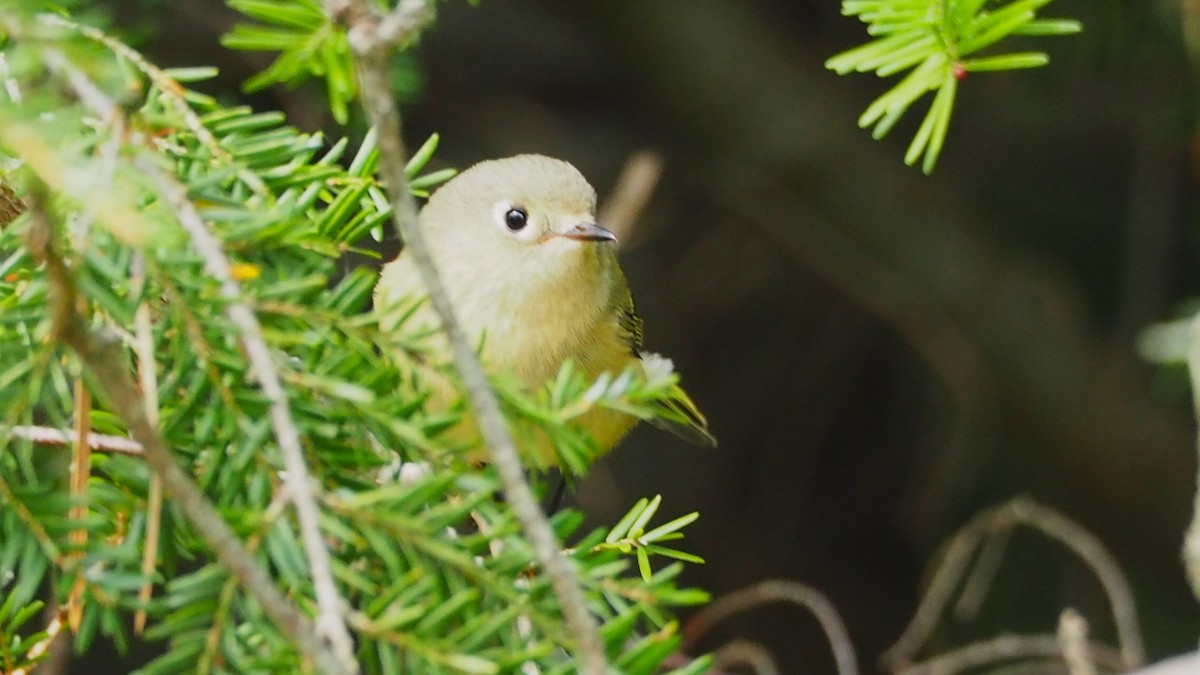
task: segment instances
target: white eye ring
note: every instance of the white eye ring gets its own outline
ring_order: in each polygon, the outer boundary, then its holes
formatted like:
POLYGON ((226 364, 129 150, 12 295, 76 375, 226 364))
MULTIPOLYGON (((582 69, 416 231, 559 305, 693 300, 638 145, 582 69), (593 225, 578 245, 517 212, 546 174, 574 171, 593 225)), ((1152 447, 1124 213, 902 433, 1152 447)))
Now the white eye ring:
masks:
POLYGON ((496 202, 493 208, 494 218, 498 225, 503 228, 505 232, 511 235, 520 237, 523 233, 529 229, 532 219, 527 208, 506 201, 496 202))

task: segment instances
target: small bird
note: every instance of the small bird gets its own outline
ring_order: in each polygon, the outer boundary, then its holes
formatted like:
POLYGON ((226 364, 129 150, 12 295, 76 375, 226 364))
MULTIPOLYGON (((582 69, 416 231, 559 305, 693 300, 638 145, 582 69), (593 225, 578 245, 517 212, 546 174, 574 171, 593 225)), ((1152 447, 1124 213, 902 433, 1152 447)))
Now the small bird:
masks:
MULTIPOLYGON (((480 162, 453 178, 433 194, 420 212, 419 222, 449 299, 467 336, 482 347, 482 361, 488 371, 510 373, 531 390, 547 382, 569 358, 590 380, 607 371, 615 376, 632 365, 640 369, 663 357, 642 352, 642 325, 614 250, 615 236, 595 222, 596 193, 580 172, 567 162, 539 155, 523 155, 480 162)), ((414 262, 403 253, 384 267, 375 291, 376 307, 386 307, 424 296, 423 286, 414 262)), ((637 418, 622 412, 596 408, 579 420, 595 439, 598 452, 607 452, 637 423, 637 418)), ((687 424, 668 422, 669 428, 688 440, 715 446, 705 419, 681 388, 676 387, 661 403, 687 424)), ((440 321, 427 301, 407 320, 419 327, 436 328, 440 321)), ((544 465, 556 464, 552 447, 533 449, 544 465)))

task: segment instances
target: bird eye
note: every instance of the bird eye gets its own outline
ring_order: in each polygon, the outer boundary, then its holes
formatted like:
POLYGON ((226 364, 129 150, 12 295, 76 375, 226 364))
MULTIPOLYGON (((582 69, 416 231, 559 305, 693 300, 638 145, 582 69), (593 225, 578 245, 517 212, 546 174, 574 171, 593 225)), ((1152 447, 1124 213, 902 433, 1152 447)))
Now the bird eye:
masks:
POLYGON ((504 217, 505 226, 512 232, 517 232, 523 229, 528 224, 528 214, 523 208, 511 208, 505 212, 504 217))

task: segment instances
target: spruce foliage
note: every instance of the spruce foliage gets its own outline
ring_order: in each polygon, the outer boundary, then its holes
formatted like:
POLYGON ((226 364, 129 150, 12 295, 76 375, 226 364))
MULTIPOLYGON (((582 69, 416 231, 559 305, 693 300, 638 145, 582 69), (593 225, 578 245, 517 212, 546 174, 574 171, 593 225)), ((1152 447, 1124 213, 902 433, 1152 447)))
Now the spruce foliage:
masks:
MULTIPOLYGON (((138 452, 103 445, 92 452, 85 490, 70 491, 71 442, 81 414, 92 433, 128 438, 129 420, 61 336, 53 279, 34 244, 42 220, 78 294, 74 310, 143 393, 158 391, 148 408, 173 456, 287 600, 310 617, 317 610, 309 562, 281 474, 283 462, 269 404, 229 310, 235 300, 252 309, 279 375, 316 492, 322 531, 362 672, 514 672, 531 663, 544 673, 573 673, 572 648, 556 597, 544 579, 490 469, 469 465, 442 435, 462 412, 426 407, 429 337, 404 326, 405 307, 389 309, 399 330, 384 331, 370 301, 376 274, 344 263, 347 252, 369 253, 363 238, 383 235, 392 209, 376 178, 375 139, 330 139, 290 127, 282 114, 223 104, 201 90, 212 69, 161 70, 113 36, 63 14, 39 11, 23 0, 0 1, 0 148, 5 178, 29 207, 0 233, 0 671, 28 668, 42 656, 48 627, 42 602, 60 605, 80 653, 104 639, 125 650, 135 638, 160 643, 164 652, 141 672, 296 672, 304 666, 303 649, 273 622, 168 492, 163 504, 159 546, 144 566, 153 472, 138 452), (229 262, 238 297, 230 300, 179 221, 184 208, 197 211, 229 262), (183 187, 186 205, 175 204, 163 181, 183 187), (130 628, 138 611, 147 616, 141 639, 130 628), (34 430, 61 432, 57 442, 35 438, 34 430), (146 603, 138 595, 147 582, 155 589, 146 603)), ((705 602, 705 593, 676 585, 683 563, 699 559, 662 544, 677 539, 694 514, 663 522, 658 498, 640 501, 614 529, 583 530, 579 512, 559 512, 552 523, 575 565, 614 666, 627 673, 653 673, 680 646, 673 608, 705 602)), ((558 441, 563 467, 584 472, 595 448, 574 419, 600 405, 650 418, 675 379, 668 371, 647 380, 628 372, 588 383, 567 364, 556 380, 530 393, 499 377, 493 383, 519 436, 544 428, 558 441)), ((231 2, 262 25, 233 31, 230 46, 274 49, 282 55, 254 86, 314 73, 326 79, 334 117, 345 119, 355 77, 341 30, 312 1, 231 2)), ((408 170, 414 194, 424 195, 452 172, 425 172, 437 137, 416 152, 408 170)), ((703 658, 677 672, 700 672, 703 658)))

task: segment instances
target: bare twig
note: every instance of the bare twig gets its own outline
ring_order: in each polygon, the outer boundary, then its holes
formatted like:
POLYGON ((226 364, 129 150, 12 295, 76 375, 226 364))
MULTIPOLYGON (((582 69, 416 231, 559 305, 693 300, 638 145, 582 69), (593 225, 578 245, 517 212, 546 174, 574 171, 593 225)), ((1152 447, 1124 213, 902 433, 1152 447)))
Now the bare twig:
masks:
MULTIPOLYGON (((147 504, 147 516, 141 568, 141 572, 146 579, 138 593, 139 605, 134 617, 134 632, 140 635, 144 629, 147 618, 146 606, 152 594, 153 584, 152 578, 156 567, 161 526, 163 492, 161 480, 157 474, 151 474, 147 504)), ((148 421, 157 428, 159 418, 158 397, 158 384, 149 304, 144 298, 135 312, 135 352, 137 356, 139 378, 148 421)), ((136 254, 133 265, 133 281, 139 292, 145 292, 145 258, 140 254, 136 254)))
POLYGON ((1001 565, 1012 534, 1012 529, 1004 529, 992 533, 983 541, 971 571, 964 582, 960 594, 953 611, 955 619, 962 622, 974 620, 1001 565))
MULTIPOLYGON (((67 446, 73 443, 73 437, 69 432, 54 428, 38 426, 15 426, 7 430, 12 437, 28 440, 34 443, 42 445, 67 446)), ((96 451, 135 455, 143 454, 143 447, 136 441, 125 437, 90 433, 86 437, 89 446, 96 451)))
MULTIPOLYGON (((69 518, 78 523, 86 517, 88 508, 87 499, 87 488, 91 473, 91 448, 86 439, 90 433, 91 395, 81 376, 76 376, 74 384, 74 430, 72 440, 72 456, 69 492, 74 502, 69 511, 69 518)), ((76 569, 74 582, 67 598, 68 624, 73 632, 79 632, 83 606, 82 599, 86 584, 83 569, 76 569)), ((70 557, 76 561, 80 560, 88 539, 88 532, 82 526, 71 531, 69 539, 76 551, 70 557)), ((84 303, 78 303, 78 311, 85 311, 84 303)))
POLYGON ((283 634, 319 671, 343 675, 351 672, 323 643, 313 640, 313 623, 286 599, 186 473, 177 465, 165 442, 146 417, 145 406, 124 364, 125 360, 113 342, 102 338, 91 331, 75 307, 77 293, 73 276, 52 244, 52 230, 41 199, 31 198, 31 225, 27 233, 27 245, 34 257, 44 264, 51 291, 50 311, 55 336, 74 350, 83 366, 92 373, 111 410, 121 417, 135 440, 141 444, 146 461, 162 479, 165 490, 222 562, 263 609, 283 634))
POLYGON ((434 11, 433 4, 426 0, 401 0, 393 11, 381 17, 374 29, 374 39, 378 41, 381 47, 385 46, 389 48, 398 46, 402 47, 434 19, 434 11))
POLYGON ((881 662, 889 668, 900 669, 910 662, 932 634, 946 606, 952 597, 974 553, 984 538, 1021 524, 1032 527, 1072 550, 1096 575, 1109 599, 1120 644, 1120 653, 1124 668, 1135 668, 1145 660, 1136 608, 1131 591, 1117 563, 1095 536, 1064 516, 1027 498, 1018 498, 979 515, 954 535, 926 592, 911 621, 895 644, 882 655, 881 662))
POLYGON ((358 672, 353 643, 342 615, 344 604, 333 578, 329 552, 320 529, 319 514, 313 487, 304 458, 299 432, 294 422, 280 378, 256 317, 248 305, 241 300, 241 292, 218 240, 210 231, 195 207, 188 198, 184 187, 152 163, 140 158, 134 162, 156 185, 180 223, 190 236, 195 248, 203 260, 208 274, 218 281, 221 295, 227 300, 226 314, 240 332, 240 339, 254 373, 269 404, 270 417, 285 467, 284 482, 294 505, 312 576, 317 605, 316 637, 331 648, 341 662, 343 672, 358 672))
POLYGON ((781 672, 770 651, 759 643, 743 640, 735 640, 721 646, 714 654, 714 668, 719 672, 725 672, 733 666, 739 665, 748 667, 755 675, 777 675, 781 672))
MULTIPOLYGON (((896 671, 896 675, 947 675, 963 672, 999 661, 1021 659, 1056 657, 1061 656, 1061 649, 1058 641, 1054 636, 1046 635, 1027 636, 1023 635, 1003 635, 992 639, 971 644, 937 656, 921 663, 905 666, 896 671)), ((1087 644, 1087 654, 1091 660, 1113 670, 1121 669, 1122 656, 1105 645, 1087 644)))
POLYGON ((1059 623, 1057 637, 1063 657, 1070 675, 1096 675, 1096 668, 1088 651, 1088 626, 1086 621, 1075 609, 1069 608, 1061 613, 1059 623))
POLYGON ((501 479, 508 502, 530 542, 535 555, 550 580, 576 644, 584 672, 593 675, 607 673, 607 663, 597 624, 587 607, 578 579, 560 550, 560 544, 526 482, 517 449, 507 429, 495 395, 491 389, 472 346, 458 322, 418 224, 416 204, 410 193, 403 173, 407 155, 402 139, 400 118, 391 93, 388 62, 392 46, 406 42, 432 18, 432 8, 428 0, 403 0, 388 17, 379 17, 372 4, 359 0, 326 0, 329 13, 349 27, 350 45, 356 56, 364 107, 378 134, 381 171, 393 209, 393 221, 416 266, 431 303, 439 317, 488 450, 490 460, 501 479))
POLYGON ((601 207, 598 219, 604 226, 615 234, 624 249, 630 248, 634 226, 649 200, 661 174, 663 163, 662 155, 648 150, 642 150, 631 155, 624 166, 615 186, 605 203, 601 207))
POLYGON ((1136 604, 1129 585, 1116 560, 1095 535, 1060 513, 1026 498, 1017 498, 996 512, 997 518, 1031 526, 1070 549, 1093 571, 1108 597, 1118 638, 1123 667, 1134 668, 1144 664, 1145 656, 1136 604))
MULTIPOLYGON (((26 653, 24 658, 29 661, 35 661, 48 653, 54 646, 57 639, 66 623, 67 610, 63 607, 58 607, 44 630, 46 634, 43 638, 32 645, 26 653)), ((25 668, 18 668, 11 671, 9 675, 29 675, 30 670, 25 668)), ((39 664, 36 670, 40 675, 45 669, 45 663, 39 664)))
POLYGON ((789 580, 768 580, 718 598, 692 617, 684 628, 685 645, 692 646, 715 625, 731 615, 773 602, 790 602, 805 608, 815 616, 831 645, 839 675, 854 675, 859 673, 854 648, 847 631, 836 609, 824 595, 809 586, 789 580))

